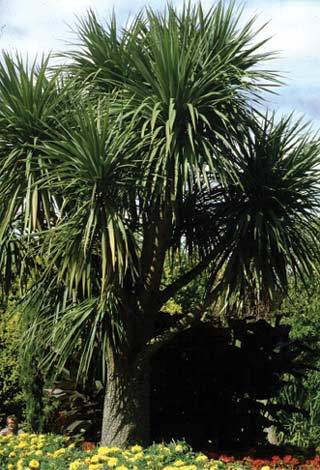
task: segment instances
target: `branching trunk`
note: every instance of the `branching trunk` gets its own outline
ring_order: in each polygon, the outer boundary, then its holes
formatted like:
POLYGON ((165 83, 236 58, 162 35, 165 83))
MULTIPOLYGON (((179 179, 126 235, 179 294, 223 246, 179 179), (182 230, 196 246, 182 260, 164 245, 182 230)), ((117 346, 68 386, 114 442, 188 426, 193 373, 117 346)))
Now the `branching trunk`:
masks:
POLYGON ((126 325, 128 336, 128 355, 136 355, 136 360, 129 361, 116 359, 111 353, 112 359, 108 361, 108 368, 103 418, 102 437, 101 441, 102 445, 124 447, 137 443, 144 445, 149 444, 150 434, 150 363, 152 355, 160 346, 160 340, 158 336, 156 346, 148 347, 148 343, 153 333, 153 324, 159 305, 159 292, 168 243, 172 230, 172 217, 171 208, 167 209, 159 207, 150 216, 144 227, 144 239, 141 257, 141 275, 142 289, 137 289, 139 300, 130 298, 130 294, 125 293, 126 313, 126 325), (130 304, 135 304, 134 308, 130 309, 130 304))
POLYGON ((115 446, 123 448, 136 443, 143 445, 149 444, 150 432, 150 375, 149 364, 144 364, 143 370, 138 370, 134 365, 128 366, 121 364, 113 364, 113 367, 109 367, 107 378, 106 390, 103 415, 103 423, 101 444, 108 446, 115 446))
POLYGON ((166 345, 176 336, 180 333, 190 328, 197 322, 201 321, 201 316, 202 312, 200 308, 192 313, 185 315, 169 328, 165 330, 158 335, 150 339, 145 346, 138 356, 136 362, 137 366, 140 368, 144 367, 144 364, 148 363, 151 359, 157 352, 159 350, 166 345))

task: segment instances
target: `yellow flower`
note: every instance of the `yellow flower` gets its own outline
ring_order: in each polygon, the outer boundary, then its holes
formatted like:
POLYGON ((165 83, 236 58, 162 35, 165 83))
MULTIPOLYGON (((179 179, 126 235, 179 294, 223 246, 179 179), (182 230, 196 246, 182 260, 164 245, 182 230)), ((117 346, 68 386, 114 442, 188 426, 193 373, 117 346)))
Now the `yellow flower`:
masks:
POLYGON ((182 467, 180 467, 180 470, 197 470, 197 466, 195 465, 186 465, 182 467))
POLYGON ((209 467, 209 470, 218 470, 218 465, 216 464, 212 465, 209 467))
POLYGON ((71 449, 75 448, 75 443, 73 443, 67 446, 69 447, 67 448, 71 449))
POLYGON ((119 466, 118 467, 117 465, 116 470, 128 470, 128 467, 127 467, 123 465, 119 466))
POLYGON ((99 455, 93 455, 91 458, 91 463, 99 463, 99 455))
POLYGON ((109 467, 113 467, 117 466, 118 460, 117 458, 112 457, 107 460, 107 464, 109 467))
POLYGON ((89 465, 88 469, 91 470, 103 470, 103 465, 101 464, 89 464, 89 465))
POLYGON ((169 465, 171 466, 166 466, 161 469, 163 470, 176 470, 176 467, 169 465))
POLYGON ((120 452, 120 448, 116 447, 107 447, 101 446, 103 447, 99 447, 97 451, 98 453, 98 455, 107 455, 115 453, 120 452))
POLYGON ((135 453, 139 453, 143 451, 143 447, 139 445, 135 445, 131 447, 131 451, 135 453))
POLYGON ((16 455, 17 454, 13 451, 9 453, 9 457, 15 457, 16 455))
POLYGON ((98 450, 98 454, 101 455, 107 455, 109 452, 109 448, 107 447, 99 447, 98 450))
POLYGON ((116 447, 109 447, 108 449, 108 453, 113 453, 120 452, 121 450, 120 448, 116 447))
POLYGON ((261 466, 261 470, 271 470, 270 467, 271 466, 266 465, 262 467, 261 466))
POLYGON ((208 457, 202 454, 198 456, 197 456, 195 460, 198 462, 206 462, 208 459, 208 457))
POLYGON ((24 448, 28 446, 27 442, 23 441, 21 441, 17 446, 17 448, 22 449, 20 448, 24 448))
POLYGON ((181 444, 177 444, 175 447, 175 451, 177 452, 181 452, 185 449, 184 448, 181 444))
POLYGON ((54 458, 55 457, 58 457, 62 455, 66 452, 66 449, 65 448, 61 448, 57 450, 53 453, 54 458))
POLYGON ((37 450, 33 453, 37 456, 42 456, 43 454, 42 450, 37 450))
POLYGON ((176 460, 173 464, 174 467, 180 467, 184 466, 185 462, 181 460, 176 460))
POLYGON ((168 447, 164 447, 162 448, 161 449, 161 453, 163 454, 167 454, 167 455, 171 453, 170 449, 168 447))
POLYGON ((81 461, 81 460, 77 459, 79 460, 76 460, 70 463, 69 468, 69 470, 79 470, 77 469, 83 465, 81 461))
POLYGON ((29 463, 29 468, 33 469, 37 469, 40 468, 40 465, 38 461, 33 459, 33 461, 32 459, 29 463))
POLYGON ((139 452, 137 453, 133 456, 129 458, 130 461, 135 462, 143 458, 144 457, 143 452, 139 452))
POLYGON ((13 464, 8 464, 7 469, 9 470, 13 470, 14 467, 13 464))

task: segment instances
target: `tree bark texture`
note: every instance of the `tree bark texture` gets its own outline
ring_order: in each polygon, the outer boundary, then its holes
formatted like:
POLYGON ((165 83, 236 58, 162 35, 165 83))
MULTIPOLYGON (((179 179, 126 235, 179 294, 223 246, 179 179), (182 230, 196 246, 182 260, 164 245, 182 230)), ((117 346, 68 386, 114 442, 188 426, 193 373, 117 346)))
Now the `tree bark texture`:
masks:
POLYGON ((144 445, 148 444, 150 436, 150 371, 149 364, 145 364, 142 370, 138 370, 136 366, 129 366, 119 363, 114 365, 108 369, 103 415, 103 423, 101 440, 101 444, 105 446, 113 446, 124 448, 134 444, 139 444, 144 445))

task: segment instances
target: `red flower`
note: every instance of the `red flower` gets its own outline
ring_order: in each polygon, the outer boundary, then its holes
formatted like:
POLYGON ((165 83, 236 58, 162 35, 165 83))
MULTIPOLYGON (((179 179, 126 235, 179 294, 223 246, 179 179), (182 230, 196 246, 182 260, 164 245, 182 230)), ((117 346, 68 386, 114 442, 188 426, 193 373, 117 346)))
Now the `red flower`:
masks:
POLYGON ((222 455, 220 455, 219 460, 223 461, 221 462, 229 463, 229 462, 231 463, 236 461, 234 457, 222 455))
POLYGON ((299 460, 295 458, 291 455, 285 455, 283 459, 283 463, 287 465, 291 465, 295 466, 300 464, 299 460))
POLYGON ((320 469, 320 456, 318 455, 311 459, 307 460, 302 468, 309 469, 307 470, 314 469, 320 469))

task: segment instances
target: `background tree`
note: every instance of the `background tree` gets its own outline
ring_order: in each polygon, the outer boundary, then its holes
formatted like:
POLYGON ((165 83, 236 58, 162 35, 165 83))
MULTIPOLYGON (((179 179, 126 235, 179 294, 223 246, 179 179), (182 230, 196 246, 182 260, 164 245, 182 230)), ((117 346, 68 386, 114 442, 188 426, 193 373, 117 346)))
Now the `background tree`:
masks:
POLYGON ((13 317, 9 314, 4 305, 1 308, 0 335, 0 404, 0 414, 1 424, 5 425, 5 419, 7 415, 14 414, 21 419, 24 414, 24 399, 20 381, 20 372, 21 372, 17 350, 19 350, 21 339, 21 332, 17 316, 13 317))
POLYGON ((320 443, 319 435, 320 425, 320 398, 319 387, 320 381, 319 362, 319 352, 320 348, 319 339, 319 312, 320 280, 316 275, 313 279, 307 279, 305 283, 291 283, 288 296, 284 301, 279 313, 283 316, 283 320, 291 326, 291 341, 299 341, 308 345, 312 351, 312 364, 314 369, 309 371, 304 375, 297 377, 286 375, 285 387, 277 398, 277 403, 283 403, 294 408, 296 413, 281 412, 278 417, 280 425, 278 431, 280 443, 291 444, 303 448, 319 449, 320 443))
POLYGON ((277 84, 277 75, 258 66, 272 55, 260 51, 265 41, 257 42, 252 20, 240 27, 240 15, 232 3, 228 8, 219 3, 205 14, 200 6, 185 5, 179 13, 170 5, 164 14, 148 10, 138 15, 127 29, 118 30, 115 18, 104 28, 91 12, 79 25, 80 48, 68 54, 71 64, 48 72, 46 60, 38 68, 6 56, 0 67, 0 160, 0 217, 1 273, 6 282, 17 274, 22 286, 26 285, 19 308, 29 326, 26 336, 26 352, 43 358, 41 368, 56 372, 61 370, 73 353, 80 352, 78 378, 83 379, 95 367, 101 367, 106 383, 102 436, 102 444, 125 446, 133 442, 147 442, 149 437, 149 383, 151 358, 179 332, 204 318, 217 299, 227 301, 234 311, 241 306, 248 292, 258 300, 271 301, 276 291, 286 292, 288 269, 298 276, 311 273, 317 245, 319 144, 303 133, 304 127, 288 118, 276 123, 274 116, 254 117, 253 105, 268 88, 277 84), (157 329, 156 320, 163 305, 181 289, 206 270, 208 274, 203 299, 189 311, 183 311, 169 329, 157 329), (191 266, 170 284, 162 283, 166 259, 182 252, 189 254, 191 266))

